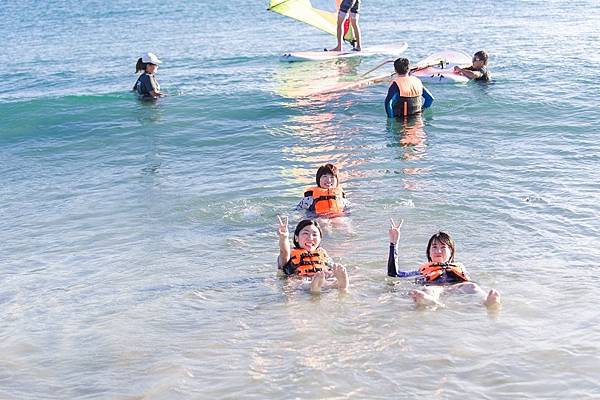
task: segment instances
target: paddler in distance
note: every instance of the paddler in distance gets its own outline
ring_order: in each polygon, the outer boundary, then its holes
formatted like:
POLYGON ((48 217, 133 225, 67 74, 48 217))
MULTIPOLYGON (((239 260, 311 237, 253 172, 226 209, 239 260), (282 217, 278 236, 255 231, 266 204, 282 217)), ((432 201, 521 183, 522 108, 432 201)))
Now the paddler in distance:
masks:
POLYGON ((394 61, 394 68, 397 74, 396 78, 392 80, 385 102, 385 107, 388 118, 403 117, 419 113, 425 108, 430 107, 434 99, 430 92, 425 88, 420 80, 416 77, 409 75, 410 69, 410 64, 408 59, 404 58, 399 58, 394 61))

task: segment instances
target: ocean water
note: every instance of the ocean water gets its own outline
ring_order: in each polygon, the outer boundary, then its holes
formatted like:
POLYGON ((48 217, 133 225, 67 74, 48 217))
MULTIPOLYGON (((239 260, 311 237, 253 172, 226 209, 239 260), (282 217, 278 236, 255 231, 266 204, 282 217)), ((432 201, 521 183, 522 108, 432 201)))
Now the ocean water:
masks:
POLYGON ((429 85, 436 99, 432 109, 407 122, 387 120, 383 106, 386 84, 315 98, 295 98, 294 89, 355 79, 385 59, 378 57, 320 63, 286 64, 277 61, 282 52, 332 47, 335 38, 266 10, 267 1, 196 2, 54 1, 47 3, 7 0, 0 5, 0 163, 0 399, 306 399, 386 398, 577 399, 600 398, 597 376, 600 365, 600 278, 600 161, 598 84, 600 3, 590 0, 463 2, 364 0, 360 19, 365 45, 407 41, 406 56, 414 61, 446 48, 466 51, 489 50, 493 84, 429 85), (289 215, 292 227, 304 216, 293 209, 321 163, 336 163, 352 206, 346 222, 326 225, 323 247, 349 270, 351 290, 345 295, 329 290, 316 297, 295 288, 276 274, 276 215, 289 215), (399 263, 407 270, 424 261, 427 239, 439 229, 449 231, 457 241, 457 257, 485 290, 494 287, 502 293, 503 309, 489 312, 470 296, 448 296, 443 309, 416 309, 408 295, 413 283, 386 278, 388 218, 404 218, 399 263), (140 103, 131 93, 137 56, 151 50, 164 59, 157 76, 168 96, 155 103, 140 103))

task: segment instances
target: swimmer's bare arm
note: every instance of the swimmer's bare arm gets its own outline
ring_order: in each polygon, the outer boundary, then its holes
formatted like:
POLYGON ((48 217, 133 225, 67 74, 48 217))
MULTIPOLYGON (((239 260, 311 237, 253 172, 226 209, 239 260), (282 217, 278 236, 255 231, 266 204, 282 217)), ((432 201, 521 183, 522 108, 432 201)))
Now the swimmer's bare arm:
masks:
POLYGON ((479 78, 484 75, 480 72, 478 71, 473 71, 466 69, 461 68, 457 66, 454 67, 454 72, 458 74, 460 74, 470 79, 475 79, 479 78))
POLYGON ((282 269, 285 264, 289 261, 291 253, 289 240, 288 225, 288 217, 286 216, 282 218, 278 214, 278 227, 279 245, 278 268, 282 269))
POLYGON ((152 97, 162 97, 167 96, 167 94, 159 91, 150 90, 152 91, 149 92, 152 97))

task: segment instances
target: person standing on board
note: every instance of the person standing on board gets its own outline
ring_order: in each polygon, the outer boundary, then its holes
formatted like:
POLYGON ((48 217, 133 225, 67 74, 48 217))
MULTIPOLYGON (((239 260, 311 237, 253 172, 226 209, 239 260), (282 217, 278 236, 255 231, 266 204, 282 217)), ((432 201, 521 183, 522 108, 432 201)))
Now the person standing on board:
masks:
POLYGON ((146 53, 136 61, 136 73, 142 72, 134 85, 133 90, 137 92, 138 96, 142 99, 147 100, 155 99, 167 95, 160 91, 160 86, 156 79, 155 74, 161 61, 154 53, 146 53))
POLYGON ((431 106, 434 98, 429 91, 425 88, 420 80, 416 77, 409 75, 409 60, 405 58, 399 58, 394 61, 394 66, 397 76, 392 82, 389 88, 385 103, 386 112, 389 118, 400 117, 404 117, 415 114, 420 113, 422 109, 431 106))
POLYGON ((360 4, 360 0, 342 0, 340 4, 337 20, 337 46, 327 51, 342 51, 342 43, 344 27, 344 22, 348 13, 349 13, 349 20, 355 35, 355 42, 353 47, 353 51, 361 51, 361 35, 358 23, 358 13, 360 4))
POLYGON ((488 82, 491 78, 491 74, 487 68, 488 58, 488 53, 484 50, 480 50, 475 53, 472 59, 472 65, 465 68, 461 68, 457 66, 454 67, 454 72, 458 74, 462 75, 470 79, 478 81, 483 81, 488 82))

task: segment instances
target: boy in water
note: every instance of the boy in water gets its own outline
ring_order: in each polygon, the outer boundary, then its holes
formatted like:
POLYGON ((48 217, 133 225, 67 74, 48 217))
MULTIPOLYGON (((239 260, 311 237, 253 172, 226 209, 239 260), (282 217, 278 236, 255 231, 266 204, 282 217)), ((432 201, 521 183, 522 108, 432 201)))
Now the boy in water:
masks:
POLYGON ((404 58, 399 58, 394 61, 394 66, 397 76, 393 79, 388 91, 385 101, 385 107, 388 118, 403 117, 419 113, 425 108, 430 107, 434 99, 430 92, 425 88, 420 80, 416 77, 409 75, 409 70, 410 63, 408 59, 404 58))

